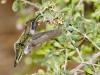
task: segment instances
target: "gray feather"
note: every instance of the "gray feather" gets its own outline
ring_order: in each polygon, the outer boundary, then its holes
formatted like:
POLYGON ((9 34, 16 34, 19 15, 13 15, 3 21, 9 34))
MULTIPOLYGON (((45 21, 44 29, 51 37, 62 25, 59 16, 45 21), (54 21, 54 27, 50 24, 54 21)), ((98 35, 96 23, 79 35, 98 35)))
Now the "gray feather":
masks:
POLYGON ((33 38, 32 41, 32 46, 34 46, 41 43, 47 41, 45 40, 51 39, 60 34, 61 34, 61 30, 59 29, 55 30, 50 30, 45 32, 37 33, 39 34, 35 34, 31 37, 33 38))

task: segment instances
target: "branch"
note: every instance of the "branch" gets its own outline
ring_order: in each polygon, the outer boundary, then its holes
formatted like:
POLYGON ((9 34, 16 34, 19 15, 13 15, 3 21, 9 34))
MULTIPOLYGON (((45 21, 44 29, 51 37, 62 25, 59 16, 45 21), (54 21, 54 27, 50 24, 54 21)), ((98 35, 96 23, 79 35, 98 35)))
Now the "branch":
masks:
POLYGON ((36 4, 33 3, 26 0, 20 0, 23 2, 26 4, 26 3, 34 6, 38 8, 39 9, 36 5, 36 4))
MULTIPOLYGON (((84 63, 82 63, 75 68, 70 71, 73 75, 74 72, 76 72, 86 64, 84 63)), ((90 60, 86 62, 92 62, 97 58, 100 56, 100 51, 94 55, 92 56, 94 57, 90 58, 90 60)))
POLYGON ((78 8, 80 8, 80 4, 84 1, 83 0, 79 0, 79 1, 77 5, 78 8))
MULTIPOLYGON (((84 62, 82 58, 82 57, 81 53, 80 53, 78 48, 74 46, 82 62, 84 62)), ((69 35, 69 37, 73 45, 75 43, 74 39, 73 41, 70 35, 70 33, 71 32, 67 31, 69 35)))
POLYGON ((75 27, 71 26, 73 29, 80 33, 92 43, 98 50, 100 50, 99 46, 96 45, 86 34, 82 33, 77 29, 75 27))
MULTIPOLYGON (((85 63, 84 62, 79 65, 75 68, 70 71, 72 73, 79 71, 85 64, 90 63, 91 64, 94 60, 100 56, 100 48, 89 38, 86 34, 82 33, 77 29, 75 27, 71 26, 73 29, 80 33, 93 44, 99 51, 99 52, 92 56, 94 57, 90 58, 90 60, 85 63)), ((95 64, 95 66, 96 66, 96 65, 95 64)))

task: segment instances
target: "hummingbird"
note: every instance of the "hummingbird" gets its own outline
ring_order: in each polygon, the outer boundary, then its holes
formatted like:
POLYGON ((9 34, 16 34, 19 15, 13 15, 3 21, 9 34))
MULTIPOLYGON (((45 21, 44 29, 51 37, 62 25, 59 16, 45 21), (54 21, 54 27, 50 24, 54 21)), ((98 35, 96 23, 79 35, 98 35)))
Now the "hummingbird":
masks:
POLYGON ((19 63, 21 59, 24 54, 27 54, 32 51, 33 47, 38 44, 42 43, 49 39, 51 39, 60 34, 61 34, 61 29, 51 30, 43 32, 42 32, 35 34, 36 26, 37 28, 36 20, 37 18, 40 14, 34 18, 29 20, 29 21, 26 22, 26 25, 24 30, 22 34, 18 40, 16 40, 18 41, 14 43, 15 56, 14 67, 16 67, 18 63, 19 63))
MULTIPOLYGON (((28 39, 30 35, 34 34, 35 32, 36 26, 37 28, 36 20, 37 18, 40 14, 39 13, 36 17, 27 21, 23 32, 22 33, 20 37, 14 44, 15 55, 15 59, 14 68, 21 59, 24 53, 23 52, 27 47, 26 46, 28 43, 29 39, 28 39)), ((31 40, 32 40, 32 39, 31 38, 31 40)), ((25 52, 25 54, 26 54, 26 53, 25 52)))

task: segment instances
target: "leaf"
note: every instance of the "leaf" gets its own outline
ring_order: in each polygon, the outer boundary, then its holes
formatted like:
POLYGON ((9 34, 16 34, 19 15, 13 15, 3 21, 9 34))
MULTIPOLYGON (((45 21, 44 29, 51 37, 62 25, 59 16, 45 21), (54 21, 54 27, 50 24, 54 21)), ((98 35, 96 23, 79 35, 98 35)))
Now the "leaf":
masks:
POLYGON ((67 47, 68 48, 71 50, 71 49, 75 49, 75 48, 72 44, 68 44, 67 47))
POLYGON ((56 42, 55 41, 54 46, 59 48, 63 48, 62 45, 58 42, 56 42))
MULTIPOLYGON (((93 52, 89 49, 91 48, 86 45, 82 45, 80 51, 81 49, 82 54, 91 54, 93 52)), ((88 55, 88 57, 89 57, 89 56, 88 55)))
POLYGON ((96 46, 97 44, 100 48, 100 38, 97 38, 96 41, 96 46))
POLYGON ((82 40, 76 42, 75 41, 74 46, 77 47, 84 41, 82 40))
POLYGON ((42 5, 44 5, 47 1, 48 0, 42 0, 42 5))
POLYGON ((64 70, 61 70, 61 72, 66 74, 67 75, 73 75, 69 72, 71 71, 64 70))
MULTIPOLYGON (((97 46, 100 47, 100 43, 96 43, 97 46)), ((100 41, 99 40, 99 42, 100 42, 100 41)))
POLYGON ((36 52, 37 55, 43 55, 47 53, 42 50, 39 50, 37 51, 36 52))
POLYGON ((73 57, 75 56, 71 57, 74 58, 72 59, 79 63, 81 63, 81 60, 77 57, 73 57))
POLYGON ((79 12, 77 12, 74 18, 74 21, 78 21, 80 20, 80 15, 81 16, 79 12), (79 20, 78 20, 78 19, 79 19, 79 20))
POLYGON ((54 26, 48 23, 46 25, 46 30, 50 30, 54 29, 54 26))
POLYGON ((93 31, 93 36, 95 40, 97 35, 98 29, 98 27, 96 23, 94 23, 92 27, 93 31))
MULTIPOLYGON (((70 27, 67 27, 68 32, 69 31, 73 31, 73 28, 69 26, 70 27)), ((69 25, 68 23, 67 25, 69 25)))
POLYGON ((35 63, 43 62, 45 58, 42 57, 44 56, 37 57, 39 56, 36 56, 33 61, 35 63))
POLYGON ((78 28, 78 30, 81 30, 79 31, 84 32, 84 28, 81 16, 79 12, 77 12, 74 18, 74 22, 75 21, 78 28))
POLYGON ((49 53, 49 47, 47 45, 47 49, 45 46, 44 48, 37 51, 36 52, 37 55, 45 55, 48 51, 49 53))
POLYGON ((76 51, 72 51, 68 53, 68 56, 71 57, 76 53, 76 51))
POLYGON ((71 2, 73 5, 77 3, 79 0, 72 0, 71 2))
POLYGON ((83 36, 81 35, 71 35, 72 39, 75 40, 79 40, 83 38, 83 36))
POLYGON ((51 64, 46 63, 46 66, 53 69, 55 68, 55 66, 51 64))
POLYGON ((80 32, 84 33, 85 32, 84 29, 83 22, 81 21, 77 21, 78 25, 77 23, 78 29, 79 31, 80 29, 80 32))
POLYGON ((88 73, 93 75, 94 72, 88 67, 84 67, 84 70, 88 73))
POLYGON ((53 16, 50 12, 46 11, 44 14, 44 15, 46 18, 47 19, 54 18, 54 14, 53 16))
POLYGON ((18 0, 15 0, 12 6, 12 9, 15 13, 19 8, 18 0))
POLYGON ((39 75, 44 75, 44 70, 40 69, 38 71, 39 75))
POLYGON ((90 33, 94 30, 92 30, 92 26, 88 26, 86 29, 86 34, 90 33))
POLYGON ((40 9, 42 9, 42 5, 40 3, 36 3, 35 6, 40 9))
MULTIPOLYGON (((66 7, 59 11, 62 12, 66 12, 72 8, 66 6, 66 7)), ((67 15, 67 17, 68 17, 68 16, 67 15)))

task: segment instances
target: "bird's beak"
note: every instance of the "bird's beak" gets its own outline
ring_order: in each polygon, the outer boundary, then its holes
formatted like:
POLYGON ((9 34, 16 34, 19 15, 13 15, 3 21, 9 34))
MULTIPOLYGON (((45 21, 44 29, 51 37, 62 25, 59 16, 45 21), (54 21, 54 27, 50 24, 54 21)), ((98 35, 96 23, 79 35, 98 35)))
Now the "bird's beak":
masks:
POLYGON ((17 65, 17 63, 15 59, 14 66, 15 68, 17 65))

